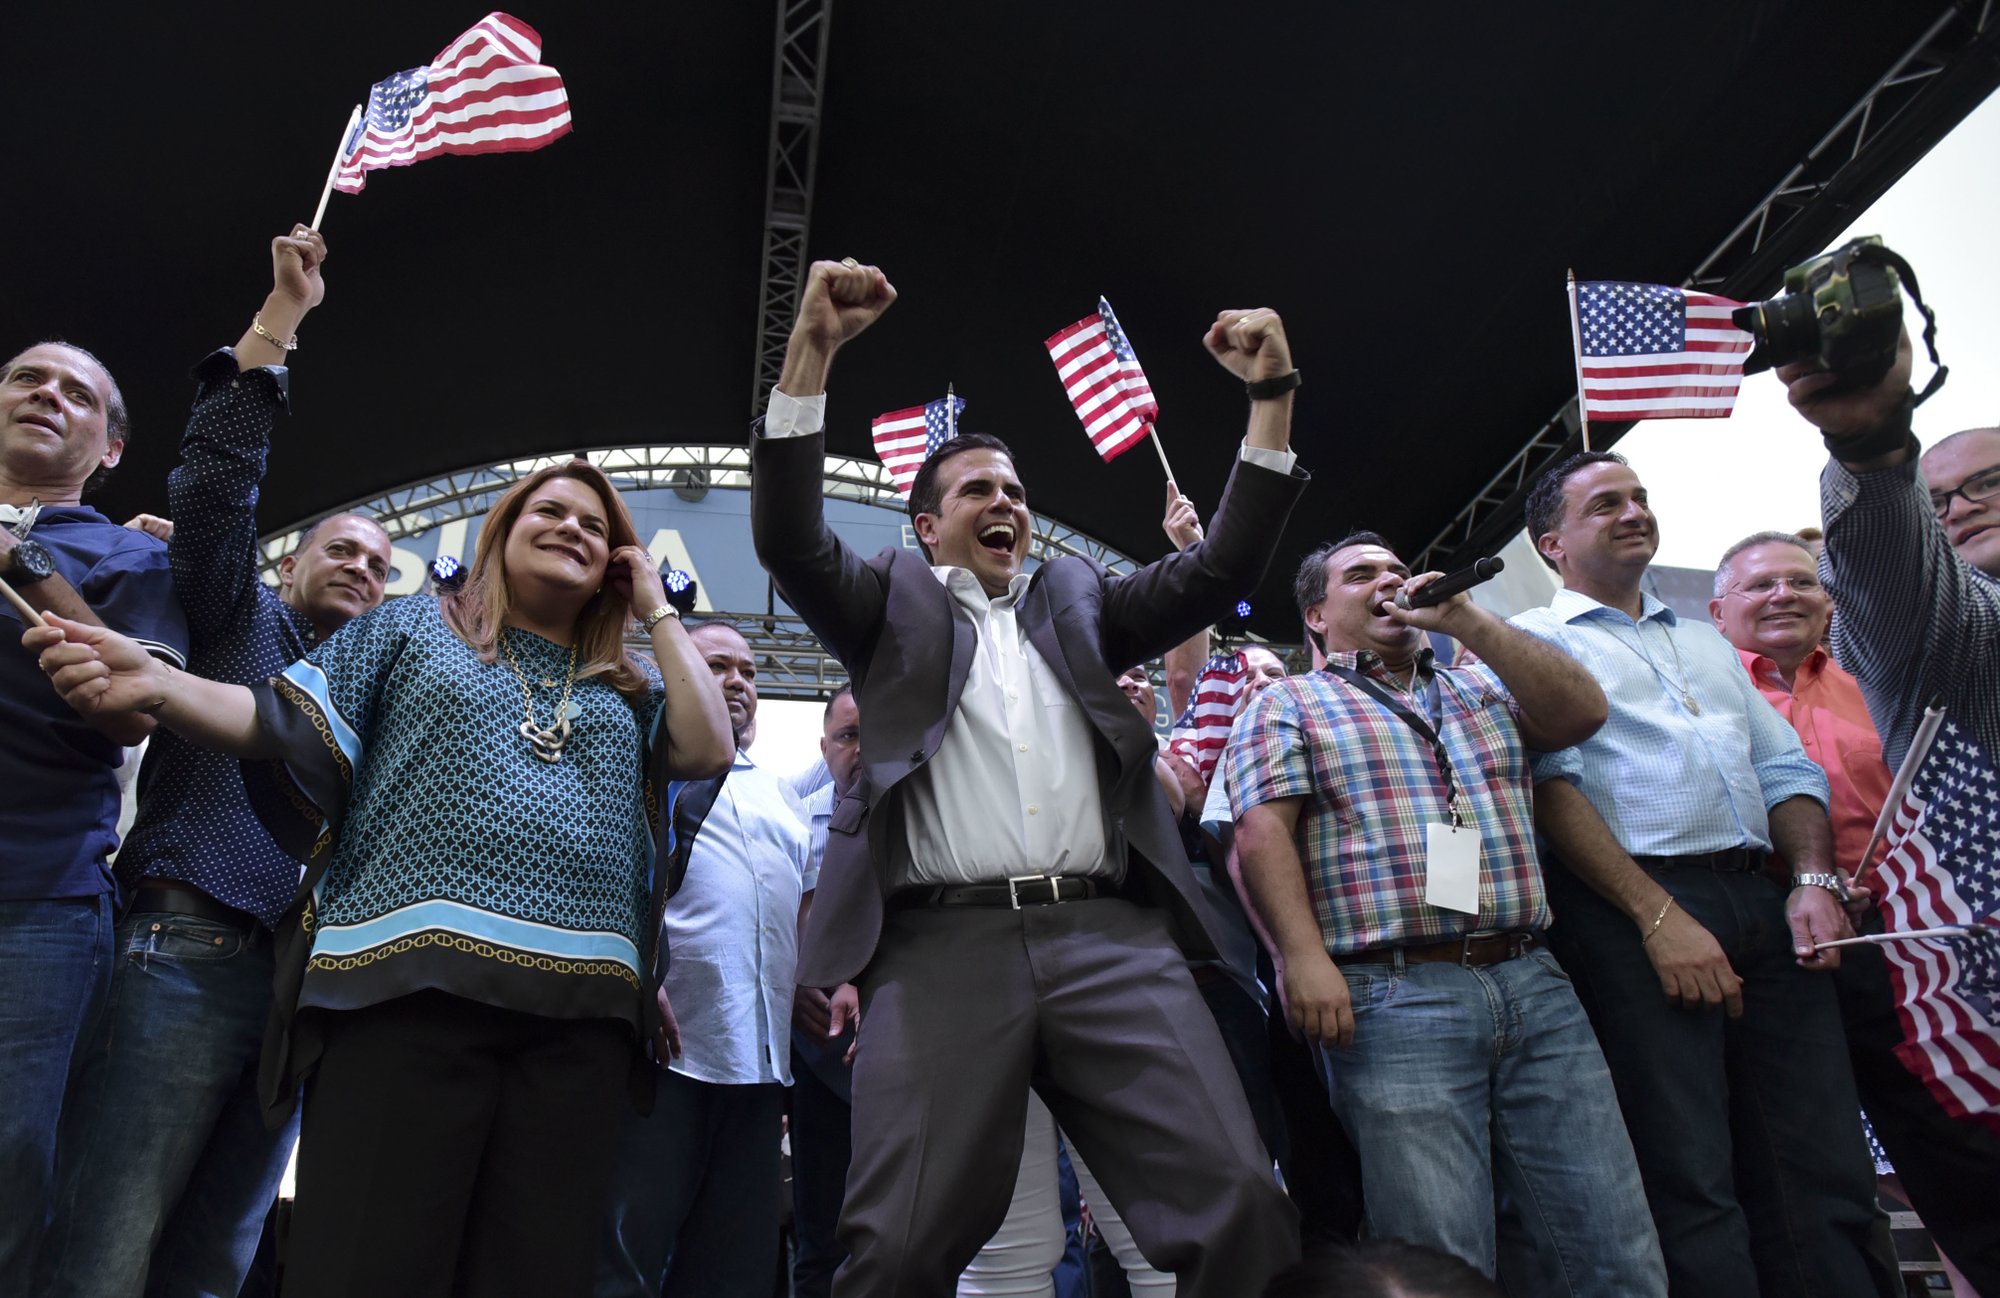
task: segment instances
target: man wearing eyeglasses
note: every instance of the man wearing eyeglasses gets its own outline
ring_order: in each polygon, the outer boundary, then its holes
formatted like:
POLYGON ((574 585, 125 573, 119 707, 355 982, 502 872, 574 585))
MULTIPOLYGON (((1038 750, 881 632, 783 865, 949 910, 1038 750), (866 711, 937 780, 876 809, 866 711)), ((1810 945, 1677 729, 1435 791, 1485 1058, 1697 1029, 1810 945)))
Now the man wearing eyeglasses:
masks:
MULTIPOLYGON (((1828 774, 1835 860, 1843 876, 1862 874, 1873 828, 1893 782, 1859 685, 1822 647, 1834 606, 1832 596, 1817 578, 1815 554, 1799 535, 1770 531, 1749 536, 1726 550, 1716 571, 1710 617, 1738 651, 1755 685, 1797 732, 1807 752, 1828 774)), ((1851 1061, 1863 1107, 1911 1203, 1941 1251, 1977 1291, 2000 1291, 1991 1204, 2000 1198, 2000 1135, 1951 1116, 1894 1052, 1905 1036, 1882 951, 1872 947, 1849 949, 1834 976, 1851 1061)), ((1881 932, 1882 920, 1872 913, 1858 921, 1863 932, 1881 932)), ((1880 877, 1865 876, 1871 891, 1880 891, 1880 877)), ((2000 435, 1994 435, 1994 453, 2000 456, 2000 435)))
POLYGON ((1922 456, 1920 467, 1933 509, 1957 555, 1989 578, 2000 578, 2000 426, 1965 430, 1945 437, 1922 456))
POLYGON ((1717 569, 1709 611, 1716 626, 1737 650, 1759 691, 1793 724, 1809 756, 1827 772, 1832 790, 1829 805, 1836 865, 1850 880, 1861 871, 1861 859, 1892 781, 1858 684, 1821 646, 1832 614, 1833 599, 1817 577, 1815 557, 1802 536, 1766 530, 1736 543, 1725 552, 1717 569))

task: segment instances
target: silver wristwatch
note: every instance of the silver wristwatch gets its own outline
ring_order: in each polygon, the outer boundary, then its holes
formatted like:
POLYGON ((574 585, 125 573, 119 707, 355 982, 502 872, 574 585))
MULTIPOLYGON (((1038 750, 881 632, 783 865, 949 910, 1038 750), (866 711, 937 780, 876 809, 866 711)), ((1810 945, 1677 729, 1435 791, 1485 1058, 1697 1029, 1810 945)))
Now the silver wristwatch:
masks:
POLYGON ((1794 874, 1792 878, 1793 887, 1810 886, 1826 889, 1844 902, 1850 898, 1844 880, 1840 874, 1831 872, 1805 872, 1794 874))

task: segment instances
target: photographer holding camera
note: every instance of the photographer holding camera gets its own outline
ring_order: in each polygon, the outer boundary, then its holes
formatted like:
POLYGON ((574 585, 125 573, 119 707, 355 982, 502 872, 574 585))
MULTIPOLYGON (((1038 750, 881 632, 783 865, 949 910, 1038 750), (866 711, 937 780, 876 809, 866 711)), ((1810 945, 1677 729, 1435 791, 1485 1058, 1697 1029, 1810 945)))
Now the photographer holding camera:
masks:
POLYGON ((1831 459, 1820 480, 1825 542, 1820 566, 1839 604, 1832 640, 1836 657, 1860 682, 1892 770, 1902 761, 1926 706, 1936 701, 1954 724, 1970 729, 1989 759, 2000 757, 2000 429, 1975 429, 1951 435, 1924 454, 1912 431, 1912 413, 1944 380, 1941 366, 1920 396, 1911 390, 1913 348, 1901 320, 1901 286, 1917 297, 1933 362, 1935 325, 1906 263, 1874 240, 1860 240, 1786 273, 1787 295, 1739 310, 1736 323, 1755 332, 1759 346, 1745 373, 1776 365, 1792 406, 1821 431, 1831 459))
MULTIPOLYGON (((1831 458, 1820 479, 1826 540, 1819 573, 1837 600, 1831 642, 1837 660, 1857 679, 1891 770, 1903 761, 1927 706, 1941 706, 1954 733, 1971 737, 1991 764, 2000 754, 2000 428, 1978 428, 1951 434, 1924 452, 1913 433, 1912 348, 1892 281, 1886 306, 1878 294, 1865 332, 1836 315, 1820 317, 1818 335, 1775 357, 1792 406, 1821 431, 1831 458)), ((1881 950, 1860 947, 1842 969, 1843 1014, 1854 1059, 1878 1058, 1867 1085, 1869 1115, 1936 1244, 1978 1292, 2000 1293, 2000 1221, 1989 1208, 2000 1181, 2000 1139, 1978 1123, 1953 1117, 1925 1084, 1892 1056, 1905 1031, 1881 950)), ((1871 915, 1860 924, 1862 932, 1880 931, 1882 918, 1871 915)))

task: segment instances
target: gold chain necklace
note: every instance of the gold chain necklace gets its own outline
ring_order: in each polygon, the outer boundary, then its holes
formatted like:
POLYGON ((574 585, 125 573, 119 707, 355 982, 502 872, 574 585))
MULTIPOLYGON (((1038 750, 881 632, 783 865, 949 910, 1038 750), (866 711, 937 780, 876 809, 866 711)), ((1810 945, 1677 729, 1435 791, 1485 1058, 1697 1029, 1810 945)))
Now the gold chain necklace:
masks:
POLYGON ((572 723, 581 710, 570 702, 570 692, 573 684, 576 650, 574 644, 570 647, 566 674, 560 699, 555 710, 553 726, 539 726, 534 712, 532 691, 503 630, 500 642, 502 649, 523 691, 525 720, 518 728, 519 733, 528 741, 535 756, 549 763, 558 762, 571 733, 572 723))

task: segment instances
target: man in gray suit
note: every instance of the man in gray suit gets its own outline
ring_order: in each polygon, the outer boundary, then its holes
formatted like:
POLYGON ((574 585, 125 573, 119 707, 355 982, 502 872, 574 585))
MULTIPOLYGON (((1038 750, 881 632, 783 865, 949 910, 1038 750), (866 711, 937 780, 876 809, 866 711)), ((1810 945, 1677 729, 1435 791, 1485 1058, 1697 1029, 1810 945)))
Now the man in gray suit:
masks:
POLYGON ((809 987, 856 982, 868 1031, 854 1066, 853 1156, 840 1232, 851 1256, 835 1281, 837 1298, 941 1298, 1002 1218, 1019 1161, 1028 1087, 1035 1088, 1091 1165, 1152 1266, 1177 1274, 1182 1298, 1252 1294, 1297 1254, 1296 1216, 1278 1189, 1229 1059, 1184 961, 1214 955, 1208 914, 1153 776, 1154 738, 1115 685, 1119 669, 1158 655, 1216 619, 1256 583, 1303 481, 1288 446, 1294 371, 1281 321, 1269 310, 1223 312, 1203 342, 1250 395, 1249 434, 1206 540, 1123 578, 1079 557, 1056 557, 1023 574, 1032 523, 1009 451, 996 438, 960 437, 935 450, 912 485, 910 512, 925 557, 894 548, 863 560, 825 527, 821 491, 825 381, 836 350, 875 321, 896 296, 880 270, 847 262, 812 266, 780 381, 753 439, 752 527, 759 556, 783 594, 851 674, 862 715, 860 772, 835 810, 798 976, 809 987))

